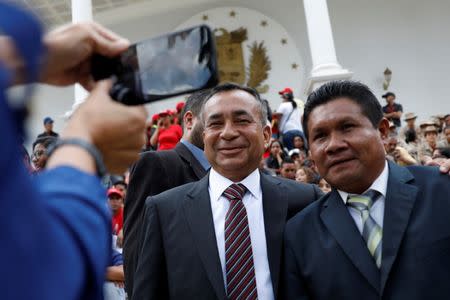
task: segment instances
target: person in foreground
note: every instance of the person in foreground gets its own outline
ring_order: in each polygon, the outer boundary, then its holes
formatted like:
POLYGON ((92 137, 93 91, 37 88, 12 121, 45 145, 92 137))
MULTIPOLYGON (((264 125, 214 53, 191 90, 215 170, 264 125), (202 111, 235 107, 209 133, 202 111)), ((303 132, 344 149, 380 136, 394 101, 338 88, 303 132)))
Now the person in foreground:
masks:
MULTIPOLYGON (((68 26, 47 35, 43 40, 47 49, 46 62, 39 74, 40 82, 63 85, 81 82, 92 91, 85 103, 75 112, 60 136, 60 141, 68 142, 54 149, 47 162, 47 170, 32 178, 37 182, 32 182, 23 165, 20 156, 20 125, 22 120, 12 113, 5 96, 5 89, 13 83, 29 83, 28 61, 21 56, 14 46, 14 36, 7 38, 0 36, 0 75, 9 74, 0 78, 0 117, 4 142, 0 146, 0 169, 8 175, 1 178, 0 185, 3 195, 0 204, 3 226, 0 236, 1 244, 0 255, 4 259, 1 275, 2 299, 26 300, 33 299, 102 299, 102 288, 105 277, 105 271, 110 258, 111 230, 110 218, 106 203, 105 192, 97 175, 102 159, 94 159, 92 148, 100 152, 107 169, 112 172, 121 172, 138 157, 138 152, 144 141, 143 131, 145 127, 146 111, 141 107, 126 107, 112 101, 108 95, 111 83, 106 80, 95 85, 89 79, 89 72, 85 68, 94 52, 112 56, 126 49, 129 43, 95 23, 68 26), (75 140, 81 144, 69 143, 75 140)), ((21 21, 13 26, 24 26, 31 17, 15 7, 0 3, 0 12, 21 16, 21 21)), ((31 27, 20 33, 28 34, 37 28, 31 27)))
POLYGON ((316 163, 320 173, 333 188, 331 192, 295 216, 288 222, 285 233, 284 287, 286 300, 302 299, 448 299, 450 295, 448 280, 450 276, 450 178, 435 167, 402 167, 386 161, 382 138, 388 134, 389 123, 383 116, 379 103, 370 90, 361 83, 349 81, 339 81, 325 84, 310 95, 305 107, 303 123, 310 147, 312 157, 316 163))
POLYGON ((271 131, 267 123, 266 109, 257 92, 252 89, 233 84, 225 84, 214 88, 206 99, 202 109, 201 116, 204 126, 203 138, 205 154, 211 166, 210 172, 199 181, 178 187, 146 199, 140 248, 133 288, 133 299, 274 299, 278 297, 282 251, 282 241, 285 222, 294 214, 319 197, 322 193, 317 187, 261 174, 258 169, 263 152, 269 142, 271 131))

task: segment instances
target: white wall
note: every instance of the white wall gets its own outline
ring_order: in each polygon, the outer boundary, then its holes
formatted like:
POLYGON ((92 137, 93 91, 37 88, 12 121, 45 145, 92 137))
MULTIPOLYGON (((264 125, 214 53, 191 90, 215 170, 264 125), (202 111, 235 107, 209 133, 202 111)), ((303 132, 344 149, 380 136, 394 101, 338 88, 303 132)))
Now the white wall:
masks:
POLYGON ((402 104, 405 112, 417 112, 419 121, 428 118, 432 115, 450 113, 450 33, 450 1, 444 0, 423 1, 399 0, 394 1, 384 0, 373 1, 365 0, 356 1, 352 0, 329 0, 328 3, 338 59, 343 66, 354 72, 354 79, 359 80, 369 85, 379 98, 384 92, 382 88, 383 72, 386 67, 390 68, 393 72, 390 90, 396 93, 398 102, 402 104))
MULTIPOLYGON (((448 72, 450 68, 450 38, 448 32, 450 25, 450 1, 446 0, 423 1, 417 0, 379 0, 375 1, 363 0, 328 0, 328 4, 338 60, 341 65, 354 73, 354 78, 368 84, 379 97, 382 93, 382 73, 387 66, 394 72, 390 90, 396 93, 398 102, 403 104, 405 112, 413 111, 419 114, 419 120, 425 119, 432 115, 440 113, 450 113, 450 76, 448 72)), ((134 41, 172 30, 199 12, 218 7, 233 6, 245 7, 258 11, 280 23, 288 32, 301 52, 304 68, 308 75, 311 65, 303 6, 302 0, 240 0, 192 0, 174 1, 152 0, 147 6, 154 2, 162 12, 155 15, 150 8, 145 11, 138 11, 139 17, 124 21, 128 16, 122 16, 122 21, 115 23, 103 15, 97 17, 106 22, 110 28, 134 41), (183 6, 179 10, 172 6, 183 6)), ((55 130, 60 130, 62 123, 56 118, 70 108, 73 97, 72 89, 61 89, 45 88, 38 94, 35 106, 37 110, 30 124, 33 134, 42 130, 42 117, 48 115, 55 117, 55 130)), ((126 13, 123 8, 109 14, 119 16, 126 13)), ((305 84, 301 81, 296 90, 303 89, 305 84)), ((167 106, 173 107, 176 101, 167 101, 167 106)), ((160 108, 155 103, 152 108, 160 108)))

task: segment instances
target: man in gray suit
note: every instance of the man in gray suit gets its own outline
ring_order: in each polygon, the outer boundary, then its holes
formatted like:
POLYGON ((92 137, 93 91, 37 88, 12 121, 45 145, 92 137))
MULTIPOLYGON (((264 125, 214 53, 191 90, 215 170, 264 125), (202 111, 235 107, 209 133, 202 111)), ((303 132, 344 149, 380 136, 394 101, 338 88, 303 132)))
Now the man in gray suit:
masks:
POLYGON ((262 156, 271 136, 271 130, 267 123, 267 111, 257 92, 252 89, 232 84, 224 84, 213 89, 204 104, 201 115, 205 129, 203 135, 206 156, 212 167, 207 176, 197 182, 184 185, 147 199, 142 236, 133 292, 133 299, 277 299, 279 289, 283 231, 286 220, 323 194, 317 187, 262 174, 257 170, 262 156))

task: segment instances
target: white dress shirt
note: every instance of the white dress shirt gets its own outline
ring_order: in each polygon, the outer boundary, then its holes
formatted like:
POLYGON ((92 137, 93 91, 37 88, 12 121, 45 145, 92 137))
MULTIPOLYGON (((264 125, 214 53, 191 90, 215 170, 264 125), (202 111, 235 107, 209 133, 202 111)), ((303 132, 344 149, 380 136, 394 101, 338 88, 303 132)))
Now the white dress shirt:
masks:
MULTIPOLYGON (((252 247, 258 299, 270 300, 274 299, 274 296, 268 259, 264 220, 262 197, 262 192, 260 182, 260 173, 257 169, 240 182, 248 189, 242 200, 246 210, 248 219, 251 243, 252 247)), ((221 175, 212 168, 209 175, 209 192, 218 250, 223 273, 225 289, 227 285, 226 279, 225 244, 225 237, 224 235, 226 214, 230 206, 230 202, 222 194, 233 182, 221 175)))
MULTIPOLYGON (((385 200, 388 180, 389 170, 387 160, 385 166, 382 172, 376 180, 372 184, 366 192, 371 189, 378 191, 381 195, 374 201, 369 213, 376 223, 383 229, 384 210, 385 206, 385 200)), ((361 234, 363 230, 363 223, 361 213, 355 208, 347 206, 347 208, 361 234)), ((349 193, 339 190, 337 191, 346 205, 349 193)))

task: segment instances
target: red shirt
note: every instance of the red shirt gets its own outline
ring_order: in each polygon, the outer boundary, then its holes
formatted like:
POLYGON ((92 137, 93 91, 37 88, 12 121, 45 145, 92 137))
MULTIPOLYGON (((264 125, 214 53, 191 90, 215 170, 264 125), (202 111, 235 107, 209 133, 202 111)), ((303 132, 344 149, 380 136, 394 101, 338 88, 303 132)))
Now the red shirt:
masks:
POLYGON ((123 208, 121 207, 117 212, 116 214, 112 216, 112 230, 113 234, 117 235, 123 227, 123 208))
POLYGON ((176 145, 180 140, 182 136, 182 129, 180 125, 176 124, 170 126, 166 129, 162 128, 159 130, 158 141, 158 146, 159 144, 158 150, 167 150, 175 148, 176 145))

